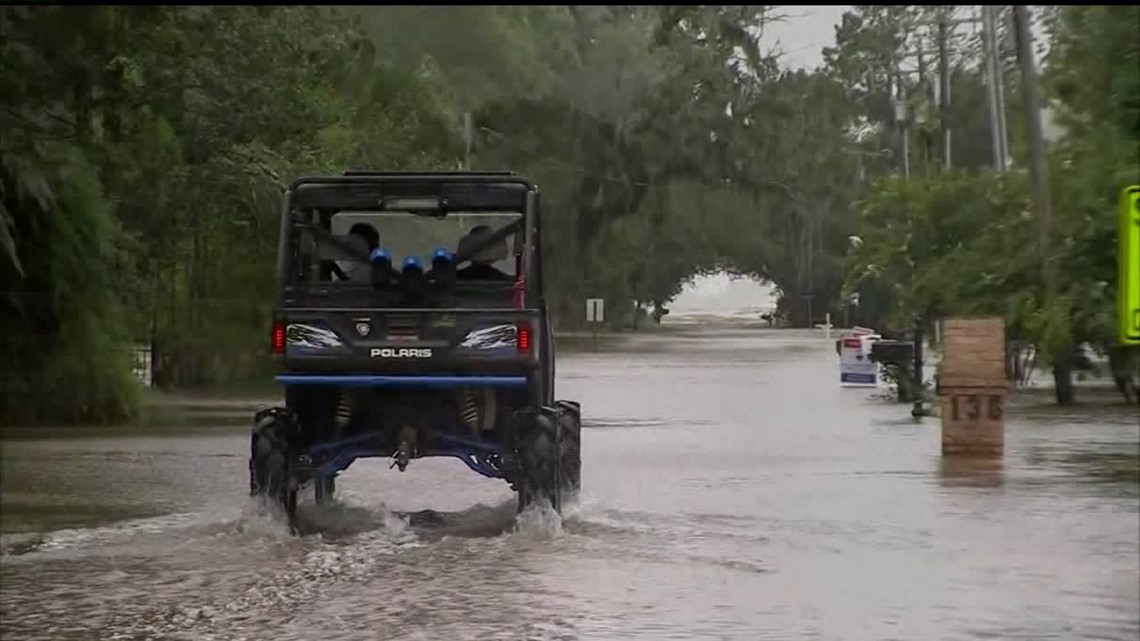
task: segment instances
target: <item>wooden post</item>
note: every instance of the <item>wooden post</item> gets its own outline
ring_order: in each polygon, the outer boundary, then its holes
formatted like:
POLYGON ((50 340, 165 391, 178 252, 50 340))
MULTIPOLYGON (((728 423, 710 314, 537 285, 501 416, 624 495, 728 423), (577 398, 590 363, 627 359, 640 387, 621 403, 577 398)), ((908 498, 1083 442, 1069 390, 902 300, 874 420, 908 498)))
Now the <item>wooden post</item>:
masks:
POLYGON ((1001 457, 1004 452, 1004 401, 1008 391, 1005 362, 1005 326, 1002 318, 958 318, 944 320, 942 328, 942 355, 939 392, 941 398, 942 456, 1001 457))

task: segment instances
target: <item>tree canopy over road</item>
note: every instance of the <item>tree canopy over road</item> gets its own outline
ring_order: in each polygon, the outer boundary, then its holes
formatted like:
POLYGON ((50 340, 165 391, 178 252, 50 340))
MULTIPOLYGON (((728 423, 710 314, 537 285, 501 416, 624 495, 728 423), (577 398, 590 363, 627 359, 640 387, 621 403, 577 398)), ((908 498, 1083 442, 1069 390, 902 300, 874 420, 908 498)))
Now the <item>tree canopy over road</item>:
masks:
MULTIPOLYGON (((537 181, 544 190, 549 289, 558 326, 578 325, 584 296, 605 296, 611 322, 628 326, 643 307, 663 307, 694 274, 721 269, 769 280, 795 323, 807 322, 803 300, 812 297, 816 316, 839 311, 845 292, 860 291, 864 321, 975 311, 1004 314, 1018 331, 1056 355, 1079 340, 1108 345, 1113 296, 1112 201, 1119 186, 1136 180, 1140 89, 1136 7, 1058 7, 1045 16, 1051 43, 1044 81, 1068 134, 1052 151, 1056 227, 1055 259, 1065 265, 1061 294, 1046 309, 1038 305, 1023 175, 992 173, 981 66, 974 36, 954 36, 951 75, 954 172, 939 172, 936 112, 911 131, 909 180, 902 180, 890 98, 900 92, 919 110, 937 61, 922 60, 921 75, 897 73, 905 52, 929 42, 935 7, 858 6, 845 16, 819 70, 788 71, 767 47, 763 29, 781 13, 771 6, 541 7, 127 7, 4 6, 0 13, 0 347, 0 422, 109 421, 127 418, 135 407, 129 345, 154 341, 159 386, 217 384, 263 374, 279 202, 282 186, 297 175, 357 169, 513 169, 537 181), (470 114, 474 135, 465 141, 464 114, 470 114)), ((1007 76, 1014 161, 1023 156, 1012 57, 1007 76)))

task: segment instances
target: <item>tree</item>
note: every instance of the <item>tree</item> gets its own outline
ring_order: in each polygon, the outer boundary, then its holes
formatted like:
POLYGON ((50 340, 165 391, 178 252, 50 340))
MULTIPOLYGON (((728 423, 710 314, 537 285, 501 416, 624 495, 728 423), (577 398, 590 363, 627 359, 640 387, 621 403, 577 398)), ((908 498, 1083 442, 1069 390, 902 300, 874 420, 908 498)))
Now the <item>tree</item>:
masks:
POLYGON ((0 117, 0 216, 4 260, 0 261, 0 289, 5 293, 0 314, 2 341, 0 415, 8 420, 33 421, 121 420, 131 414, 134 399, 120 308, 112 290, 113 272, 122 257, 114 250, 122 236, 92 160, 106 147, 107 130, 126 115, 114 99, 130 89, 130 74, 110 63, 116 51, 128 48, 131 33, 155 17, 153 10, 133 14, 111 7, 64 11, 57 7, 5 7, 0 16, 0 63, 6 70, 2 83, 4 102, 0 117))
MULTIPOLYGON (((1067 130, 1064 139, 1050 151, 1055 240, 1045 251, 1057 267, 1056 295, 1044 307, 1037 293, 1041 287, 1034 222, 1027 210, 1023 173, 1018 169, 1003 176, 975 170, 906 182, 891 180, 878 183, 863 204, 858 233, 863 243, 852 257, 847 288, 869 284, 880 291, 890 283, 890 311, 896 319, 916 312, 929 318, 954 314, 987 313, 1006 317, 1012 335, 1033 344, 1063 384, 1073 363, 1072 346, 1088 343, 1109 354, 1116 383, 1125 397, 1135 400, 1136 352, 1113 346, 1112 315, 1114 300, 1115 259, 1103 249, 1114 244, 1115 228, 1110 213, 1120 186, 1140 179, 1136 114, 1140 113, 1140 24, 1134 7, 1065 7, 1051 10, 1048 23, 1053 40, 1043 77, 1067 130)), ((1073 399, 1059 382, 1057 400, 1065 404, 1073 399)))
MULTIPOLYGON (((123 373, 127 342, 151 342, 157 347, 158 381, 165 386, 215 384, 264 372, 264 333, 282 187, 297 175, 355 168, 511 168, 537 181, 544 194, 545 275, 555 321, 561 329, 582 322, 582 297, 605 296, 615 324, 628 325, 647 306, 661 312, 690 276, 715 268, 770 279, 798 324, 837 311, 853 234, 869 238, 856 263, 875 251, 899 263, 891 277, 918 290, 887 296, 889 280, 862 278, 863 302, 902 307, 965 305, 969 296, 1011 304, 1005 291, 938 293, 937 271, 900 272, 922 250, 921 265, 991 264, 966 252, 996 252, 1021 234, 1019 223, 973 235, 964 250, 933 242, 895 251, 901 237, 866 229, 873 219, 948 234, 955 216, 939 220, 957 196, 974 198, 980 211, 1005 211, 1011 187, 992 178, 954 178, 911 188, 882 180, 899 165, 890 101, 898 93, 921 105, 925 91, 913 76, 897 73, 914 46, 929 42, 931 9, 859 6, 846 16, 822 70, 789 73, 761 47, 765 23, 778 17, 770 6, 673 7, 469 7, 458 11, 412 7, 195 7, 92 8, 70 13, 51 7, 5 7, 0 59, 5 64, 0 215, 0 258, 7 291, 46 294, 74 281, 93 297, 85 347, 108 368, 123 373), (101 247, 75 264, 30 249, 60 233, 101 247), (452 37, 457 20, 465 26, 462 46, 452 37)), ((962 35, 954 73, 955 156, 965 169, 978 169, 989 158, 980 76, 968 37, 962 35)), ((79 308, 35 308, 9 295, 5 349, 25 349, 36 377, 58 379, 60 364, 35 354, 68 344, 59 333, 35 334, 42 319, 70 323, 79 308)), ((111 417, 129 412, 129 377, 105 389, 74 376, 74 403, 36 402, 32 383, 12 395, 11 407, 34 407, 36 416, 111 417)), ((1103 322, 1090 313, 1072 331, 1096 335, 1103 322)), ((915 174, 932 182, 935 164, 917 162, 915 174)), ((1086 305, 1074 281, 1067 309, 1086 305)), ((1074 197, 1100 188, 1083 183, 1065 189, 1074 197)), ((1092 156, 1074 146, 1061 162, 1092 156)), ((1092 233, 1074 246, 1090 247, 1103 239, 1092 233)), ((911 156, 921 157, 922 136, 915 136, 911 156)))
POLYGON ((455 129, 432 84, 416 71, 381 64, 343 10, 323 7, 91 8, 65 12, 56 7, 7 7, 1 10, 3 81, 0 240, 5 295, 3 364, 22 372, 6 371, 1 415, 5 421, 119 420, 130 414, 132 393, 128 339, 156 344, 159 383, 168 385, 212 383, 264 370, 263 345, 271 301, 254 293, 267 291, 272 279, 280 190, 289 177, 366 161, 388 166, 454 165, 458 146, 455 129))
POLYGON ((1133 6, 1055 7, 1046 13, 1046 26, 1052 39, 1043 77, 1046 92, 1058 109, 1058 119, 1066 133, 1053 155, 1053 191, 1059 237, 1066 239, 1056 251, 1062 264, 1064 298, 1076 338, 1086 340, 1108 354, 1115 383, 1126 399, 1140 400, 1136 385, 1140 377, 1140 350, 1114 345, 1112 314, 1115 303, 1115 258, 1105 247, 1115 245, 1115 224, 1106 213, 1115 209, 1115 200, 1121 186, 1140 182, 1140 8, 1133 6))

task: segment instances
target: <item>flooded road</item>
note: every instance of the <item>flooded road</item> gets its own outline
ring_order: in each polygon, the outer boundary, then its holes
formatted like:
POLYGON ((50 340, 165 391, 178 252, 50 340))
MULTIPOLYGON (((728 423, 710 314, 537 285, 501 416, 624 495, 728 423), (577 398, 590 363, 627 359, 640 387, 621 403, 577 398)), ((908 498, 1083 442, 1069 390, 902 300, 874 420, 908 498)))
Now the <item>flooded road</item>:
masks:
POLYGON ((246 497, 248 439, 242 428, 217 428, 178 435, 4 442, 2 454, 3 557, 0 566, 0 635, 6 640, 150 639, 571 640, 851 640, 1096 639, 1134 641, 1140 634, 1140 490, 1135 471, 1140 432, 1134 408, 1067 413, 1050 409, 1014 412, 1008 421, 1005 462, 985 469, 940 461, 938 420, 911 421, 907 407, 882 403, 865 390, 838 388, 834 347, 819 334, 745 329, 693 330, 636 337, 613 352, 566 354, 559 361, 559 395, 583 404, 583 498, 563 520, 541 512, 516 516, 507 484, 475 476, 456 460, 414 461, 405 474, 387 469, 387 461, 360 461, 338 481, 339 500, 328 508, 301 507, 307 535, 289 538, 282 523, 246 497))

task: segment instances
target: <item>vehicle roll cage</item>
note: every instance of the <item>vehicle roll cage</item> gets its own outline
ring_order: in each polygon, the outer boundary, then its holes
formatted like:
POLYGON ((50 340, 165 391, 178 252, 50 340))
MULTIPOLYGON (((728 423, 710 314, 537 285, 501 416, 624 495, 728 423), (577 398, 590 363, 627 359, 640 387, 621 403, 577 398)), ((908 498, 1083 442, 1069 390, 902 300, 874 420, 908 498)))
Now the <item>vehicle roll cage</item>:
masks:
MULTIPOLYGON (((440 212, 518 211, 523 217, 465 246, 455 253, 452 264, 457 265, 513 234, 524 231, 523 274, 529 273, 532 266, 540 273, 539 262, 532 256, 536 252, 539 227, 539 191, 537 186, 510 171, 462 172, 443 171, 433 172, 349 170, 338 176, 305 176, 294 181, 285 191, 282 208, 276 276, 279 292, 287 283, 289 252, 285 251, 293 229, 306 229, 323 241, 367 264, 371 257, 310 219, 300 218, 296 213, 311 210, 369 211, 389 198, 438 197, 440 212)), ((528 279, 528 287, 537 287, 542 275, 536 272, 534 279, 528 279)))

